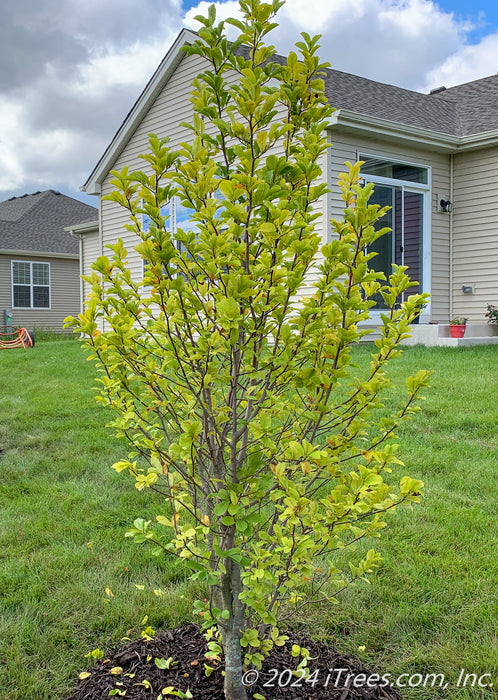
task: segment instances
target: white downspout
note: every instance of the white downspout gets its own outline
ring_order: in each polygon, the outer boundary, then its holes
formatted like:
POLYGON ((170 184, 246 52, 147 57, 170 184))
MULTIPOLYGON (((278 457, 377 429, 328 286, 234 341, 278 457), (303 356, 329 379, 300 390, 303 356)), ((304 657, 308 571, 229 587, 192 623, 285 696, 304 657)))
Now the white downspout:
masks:
POLYGON ((454 154, 450 154, 450 187, 449 198, 451 203, 451 210, 449 213, 449 318, 450 321, 453 317, 453 306, 454 308, 453 299, 453 225, 454 177, 454 154))

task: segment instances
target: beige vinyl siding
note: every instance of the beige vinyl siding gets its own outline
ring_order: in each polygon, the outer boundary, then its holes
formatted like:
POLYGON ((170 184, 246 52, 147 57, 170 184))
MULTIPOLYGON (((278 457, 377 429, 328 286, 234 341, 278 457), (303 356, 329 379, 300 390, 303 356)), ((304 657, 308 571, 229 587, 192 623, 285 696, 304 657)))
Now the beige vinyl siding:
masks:
POLYGON ((8 308, 12 310, 13 325, 33 329, 46 329, 58 331, 63 330, 63 320, 70 315, 77 315, 80 311, 79 260, 75 259, 54 258, 35 256, 16 256, 0 255, 0 325, 3 325, 4 309, 8 308), (12 260, 50 263, 50 309, 15 309, 12 305, 12 281, 11 264, 12 260))
MULTIPOLYGON (((121 153, 113 167, 114 171, 126 166, 130 169, 146 169, 146 163, 138 156, 148 151, 148 134, 155 133, 162 137, 169 137, 171 146, 176 147, 183 141, 191 140, 191 131, 179 125, 183 122, 191 122, 192 108, 189 101, 190 87, 192 80, 206 67, 203 59, 197 56, 185 56, 182 60, 121 153)), ((128 260, 133 276, 138 280, 142 274, 142 265, 138 255, 132 250, 138 242, 137 236, 125 230, 124 226, 129 222, 126 211, 118 205, 112 202, 101 200, 103 245, 116 241, 118 237, 122 238, 129 253, 128 260)), ((102 186, 102 195, 108 194, 113 189, 108 175, 102 186)), ((325 216, 321 216, 315 229, 323 235, 325 216)), ((327 205, 327 198, 323 197, 315 207, 324 212, 327 205)), ((306 296, 313 291, 312 285, 313 277, 310 277, 308 286, 302 290, 306 296)), ((324 156, 322 169, 326 171, 328 157, 324 156)))
POLYGON ((453 228, 453 314, 466 316, 471 322, 485 323, 484 315, 488 304, 498 305, 498 146, 456 155, 454 159, 453 228), (474 285, 474 294, 463 294, 462 285, 474 285))
MULTIPOLYGON (((81 267, 82 273, 85 277, 92 273, 91 266, 101 254, 100 245, 100 235, 98 229, 94 232, 82 234, 82 244, 81 248, 82 254, 81 267)), ((90 291, 90 285, 85 281, 82 282, 83 298, 83 304, 87 298, 90 291)))
POLYGON ((447 322, 449 315, 449 215, 437 212, 437 200, 443 198, 449 198, 450 183, 449 168, 449 156, 419 147, 407 145, 402 145, 373 138, 362 137, 334 127, 331 131, 332 146, 329 157, 330 169, 329 181, 333 190, 329 196, 330 218, 340 218, 343 204, 336 184, 339 173, 345 170, 344 161, 355 162, 360 154, 374 155, 430 167, 431 173, 431 321, 447 322))
MULTIPOLYGON (((185 56, 182 60, 121 153, 113 167, 116 171, 126 166, 131 170, 137 169, 146 170, 146 163, 138 156, 148 151, 148 135, 153 132, 161 137, 168 137, 173 148, 177 147, 181 142, 190 139, 191 132, 179 124, 184 121, 191 122, 192 108, 189 101, 190 86, 193 79, 205 65, 202 59, 196 56, 185 56)), ((126 211, 116 203, 101 200, 103 242, 104 252, 106 244, 114 242, 121 237, 129 253, 128 261, 135 280, 142 277, 142 264, 138 254, 134 253, 133 248, 138 242, 138 237, 131 232, 125 231, 124 226, 130 222, 126 211)), ((102 195, 112 192, 111 176, 107 176, 102 185, 102 195)))

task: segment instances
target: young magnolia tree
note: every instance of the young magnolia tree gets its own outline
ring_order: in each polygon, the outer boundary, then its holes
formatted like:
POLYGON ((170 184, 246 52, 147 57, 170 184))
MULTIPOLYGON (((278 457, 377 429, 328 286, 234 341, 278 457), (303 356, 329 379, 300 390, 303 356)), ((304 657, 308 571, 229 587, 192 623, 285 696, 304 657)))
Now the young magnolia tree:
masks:
POLYGON ((228 42, 223 23, 216 23, 213 6, 202 22, 198 40, 186 52, 205 58, 205 71, 193 82, 191 138, 173 150, 164 138, 151 137, 142 172, 113 172, 115 190, 109 198, 128 209, 145 273, 138 283, 130 272, 122 240, 93 265, 92 292, 85 312, 73 323, 85 336, 101 368, 101 401, 115 410, 114 429, 131 444, 131 454, 113 467, 132 475, 138 489, 150 488, 164 496, 164 504, 154 523, 137 520, 129 535, 182 558, 194 577, 210 590, 209 600, 195 604, 209 634, 211 655, 224 654, 226 699, 246 699, 242 676, 245 663, 258 666, 274 645, 283 645, 282 626, 306 604, 328 599, 378 566, 380 556, 372 549, 341 571, 335 553, 365 537, 377 537, 385 524, 384 514, 402 502, 417 501, 422 483, 404 476, 397 487, 383 481, 393 463, 399 464, 392 441, 397 425, 415 410, 414 402, 429 375, 423 371, 408 379, 406 403, 392 414, 380 411, 382 391, 387 387, 386 364, 400 354, 399 344, 426 300, 424 294, 405 295, 410 283, 404 268, 395 266, 389 279, 369 269, 369 246, 386 231, 377 225, 385 210, 369 203, 373 185, 362 186, 357 163, 338 181, 345 207, 343 220, 332 222, 334 236, 325 246, 315 227, 320 215, 317 204, 327 191, 320 167, 327 149, 325 130, 331 111, 325 97, 316 39, 305 34, 285 62, 273 61, 274 49, 264 43, 281 1, 240 0, 243 20, 226 20, 239 31, 237 40, 228 42), (381 295, 386 307, 368 373, 362 379, 351 360, 351 349, 366 332, 360 325, 381 295), (172 233, 167 212, 173 197, 191 211, 188 224, 172 233), (310 271, 317 273, 314 293, 303 297, 310 271))

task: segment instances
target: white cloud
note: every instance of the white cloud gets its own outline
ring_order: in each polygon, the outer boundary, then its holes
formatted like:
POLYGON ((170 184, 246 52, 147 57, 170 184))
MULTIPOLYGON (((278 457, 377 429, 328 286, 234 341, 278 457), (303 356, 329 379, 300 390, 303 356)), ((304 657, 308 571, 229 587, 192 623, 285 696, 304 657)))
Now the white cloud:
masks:
MULTIPOLYGON (((226 2, 218 3, 207 2, 206 0, 202 0, 199 4, 189 10, 185 15, 183 22, 186 27, 197 31, 201 25, 193 18, 198 15, 207 16, 208 10, 211 4, 216 4, 216 16, 219 21, 225 20, 229 18, 235 18, 242 19, 242 14, 239 8, 239 4, 237 0, 227 0, 226 2)), ((229 36, 234 35, 235 30, 227 25, 226 29, 229 36)))
POLYGON ((443 85, 447 87, 471 81, 498 73, 498 33, 494 33, 483 38, 479 44, 464 46, 444 60, 442 64, 432 69, 428 74, 427 86, 430 88, 443 85))
POLYGON ((0 75, 0 199, 45 187, 76 189, 83 182, 164 55, 182 25, 181 0, 143 0, 138 6, 135 0, 113 0, 103 3, 99 0, 16 0, 16 2, 0 4, 0 56, 3 69, 0 75))
POLYGON ((333 1, 319 0, 312 2, 308 0, 288 0, 281 12, 283 17, 298 29, 297 33, 304 31, 316 33, 325 33, 336 23, 341 23, 342 27, 354 24, 364 16, 371 0, 337 0, 333 1))
MULTIPOLYGON (((0 100, 0 191, 13 192, 17 190, 28 191, 27 182, 31 191, 36 189, 59 188, 72 188, 76 190, 81 183, 89 166, 82 154, 91 153, 95 146, 95 137, 70 128, 58 128, 33 131, 26 125, 26 109, 14 100, 0 100)), ((106 143, 103 139, 98 145, 103 148, 106 143)))
MULTIPOLYGON (((328 60, 334 68, 384 82, 390 83, 417 90, 426 84, 430 72, 464 44, 466 34, 473 26, 467 21, 458 21, 452 13, 443 12, 436 3, 429 0, 287 0, 278 17, 279 27, 269 38, 281 53, 289 52, 302 31, 322 34, 320 56, 328 60)), ((231 0, 215 3, 221 19, 226 17, 236 4, 231 0)), ((203 0, 197 7, 190 10, 184 20, 192 27, 192 17, 207 10, 208 3, 203 0)))
POLYGON ((22 109, 19 105, 14 103, 10 100, 0 100, 0 191, 13 189, 21 185, 24 175, 24 171, 18 151, 18 142, 16 136, 19 126, 19 121, 22 109))
POLYGON ((77 92, 88 93, 89 96, 108 92, 112 88, 119 85, 136 86, 140 91, 145 85, 163 58, 165 51, 165 46, 173 42, 176 32, 170 34, 164 39, 147 44, 135 42, 128 49, 115 52, 109 51, 96 54, 80 69, 80 80, 74 84, 73 89, 77 92))

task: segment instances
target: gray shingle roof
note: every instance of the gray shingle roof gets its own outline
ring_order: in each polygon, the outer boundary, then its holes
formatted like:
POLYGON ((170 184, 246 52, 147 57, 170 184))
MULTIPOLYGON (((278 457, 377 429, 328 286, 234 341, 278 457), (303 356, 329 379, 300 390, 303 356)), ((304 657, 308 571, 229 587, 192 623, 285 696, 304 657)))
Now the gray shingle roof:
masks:
POLYGON ((498 75, 494 75, 446 89, 431 96, 435 102, 441 102, 452 103, 455 107, 458 119, 458 130, 457 135, 464 136, 477 134, 498 129, 498 75))
MULTIPOLYGON (((427 94, 398 87, 333 69, 326 69, 324 79, 326 96, 333 107, 410 126, 459 137, 481 133, 498 129, 498 75, 492 76, 433 93, 427 94)), ((286 58, 276 54, 272 59, 279 63, 286 63, 286 58)), ((246 47, 237 49, 241 53, 247 55, 246 47)))
POLYGON ((347 109, 360 114, 382 118, 410 126, 428 129, 433 131, 460 137, 478 134, 498 129, 498 75, 489 76, 472 82, 439 91, 428 95, 329 69, 325 77, 326 91, 330 104, 338 109, 347 109))
POLYGON ((64 227, 96 220, 98 212, 96 208, 77 200, 52 190, 47 190, 9 199, 0 203, 0 249, 21 250, 54 253, 78 253, 78 243, 68 232, 64 231, 64 227))
POLYGON ((326 94, 331 105, 337 109, 346 109, 357 113, 393 121, 410 126, 423 128, 446 134, 457 135, 459 126, 457 111, 457 102, 453 100, 434 99, 434 95, 428 95, 335 70, 328 69, 324 78, 326 94))

